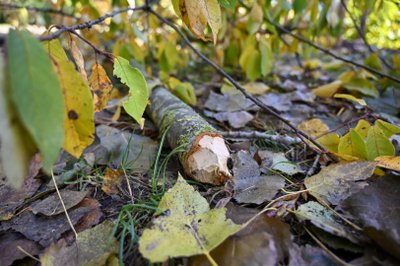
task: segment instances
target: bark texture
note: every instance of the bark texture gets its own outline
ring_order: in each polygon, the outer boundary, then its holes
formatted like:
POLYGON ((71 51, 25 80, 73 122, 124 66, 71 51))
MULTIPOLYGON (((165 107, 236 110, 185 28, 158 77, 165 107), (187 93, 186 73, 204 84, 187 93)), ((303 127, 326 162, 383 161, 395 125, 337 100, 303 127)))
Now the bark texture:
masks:
POLYGON ((187 175, 198 181, 217 185, 222 184, 226 179, 231 177, 227 165, 230 155, 223 138, 207 121, 198 114, 189 106, 184 103, 166 89, 162 87, 158 87, 153 89, 150 99, 150 104, 148 108, 148 112, 153 121, 163 133, 168 128, 167 137, 167 141, 172 148, 181 147, 184 151, 179 154, 179 158, 187 175))

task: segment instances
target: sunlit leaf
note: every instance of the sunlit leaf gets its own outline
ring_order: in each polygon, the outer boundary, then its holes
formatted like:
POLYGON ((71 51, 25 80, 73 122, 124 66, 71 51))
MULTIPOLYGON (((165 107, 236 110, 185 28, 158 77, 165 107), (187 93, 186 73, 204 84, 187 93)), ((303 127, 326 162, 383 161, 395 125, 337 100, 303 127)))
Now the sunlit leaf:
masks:
POLYGON ((114 75, 120 78, 122 83, 123 83, 129 87, 129 93, 130 91, 129 99, 122 104, 126 112, 131 116, 141 125, 143 124, 142 117, 148 102, 149 93, 148 92, 146 81, 140 71, 136 68, 131 67, 129 61, 121 57, 116 57, 114 64, 114 75))
POLYGON ((371 126, 371 124, 367 121, 363 119, 361 119, 357 124, 355 128, 353 129, 362 137, 360 138, 365 139, 367 136, 368 131, 371 126))
POLYGON ((396 171, 400 172, 400 156, 379 156, 375 158, 374 161, 378 163, 378 166, 395 171, 396 171))
POLYGON ((64 132, 65 136, 63 146, 65 150, 78 159, 85 148, 93 142, 94 138, 94 117, 92 96, 89 88, 86 82, 83 78, 81 74, 76 71, 73 63, 69 61, 61 44, 57 39, 44 44, 44 45, 55 60, 54 67, 58 75, 64 97, 64 104, 65 108, 64 113, 64 132))
POLYGON ((378 119, 375 123, 375 126, 378 126, 383 132, 387 138, 389 138, 393 135, 396 134, 400 134, 400 127, 396 125, 386 122, 382 120, 378 119))
POLYGON ((208 40, 204 36, 204 31, 207 25, 209 25, 212 31, 213 39, 214 44, 216 44, 218 31, 220 30, 222 18, 221 17, 221 12, 218 0, 180 0, 179 4, 179 8, 182 15, 182 20, 195 36, 204 40, 208 40))
POLYGON ((159 209, 162 214, 154 220, 153 225, 150 229, 145 229, 139 241, 139 250, 143 256, 153 262, 162 262, 170 258, 175 257, 190 256, 198 254, 205 254, 209 256, 209 252, 216 247, 229 236, 237 232, 241 228, 230 220, 225 217, 226 208, 214 209, 210 210, 207 200, 204 198, 180 176, 174 187, 164 194, 159 205, 159 209))
POLYGON ((325 135, 315 140, 320 144, 326 149, 331 152, 333 152, 337 153, 338 151, 338 147, 340 140, 340 138, 338 134, 336 133, 330 133, 325 135))

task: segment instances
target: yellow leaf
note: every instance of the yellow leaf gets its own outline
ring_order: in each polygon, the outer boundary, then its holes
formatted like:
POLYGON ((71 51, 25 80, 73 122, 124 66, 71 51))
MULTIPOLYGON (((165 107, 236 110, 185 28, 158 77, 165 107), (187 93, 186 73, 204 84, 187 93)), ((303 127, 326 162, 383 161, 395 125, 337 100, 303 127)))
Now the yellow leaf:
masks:
POLYGON ((367 105, 364 99, 357 98, 354 96, 350 94, 342 94, 336 93, 334 96, 334 98, 340 98, 349 100, 357 103, 363 106, 366 106, 367 105))
POLYGON ((317 139, 316 141, 329 151, 332 152, 337 153, 338 151, 339 139, 340 141, 339 135, 336 133, 330 133, 328 134, 323 136, 317 139))
POLYGON ((371 126, 371 125, 368 121, 361 119, 357 124, 355 128, 355 130, 364 140, 367 136, 368 131, 371 126))
POLYGON ((182 17, 183 22, 185 23, 195 36, 204 40, 207 41, 204 35, 204 31, 208 23, 210 27, 212 32, 214 45, 217 41, 217 36, 218 32, 221 27, 222 18, 221 17, 221 10, 219 5, 218 0, 179 0, 179 7, 182 17))
POLYGON ((122 182, 123 178, 123 174, 124 174, 122 170, 116 170, 109 168, 107 168, 103 176, 103 179, 104 183, 101 188, 107 195, 117 194, 119 192, 118 187, 118 185, 122 182))
POLYGON ((74 65, 68 60, 59 40, 54 40, 47 43, 50 47, 49 50, 55 61, 53 63, 59 78, 63 93, 65 106, 64 115, 64 132, 65 136, 64 141, 63 148, 72 155, 77 158, 79 158, 85 148, 91 144, 94 139, 94 117, 92 96, 87 84, 80 74, 75 69, 74 65))
POLYGON ((378 163, 378 166, 388 169, 396 171, 400 171, 400 156, 379 156, 375 158, 374 161, 378 163))
POLYGON ((313 89, 312 92, 317 96, 324 98, 332 97, 339 89, 342 85, 343 83, 341 80, 337 80, 330 83, 313 89))
POLYGON ((262 95, 266 93, 266 92, 270 90, 270 87, 264 83, 260 82, 252 82, 245 84, 243 87, 250 93, 255 96, 262 95))
POLYGON ((323 122, 319 119, 309 119, 311 120, 307 120, 300 123, 297 127, 299 129, 306 133, 312 137, 316 137, 328 131, 329 131, 329 127, 323 122))
POLYGON ((91 89, 94 93, 95 94, 94 101, 94 108, 96 112, 101 111, 106 105, 111 93, 112 89, 112 84, 105 71, 103 67, 99 64, 95 63, 92 67, 92 70, 89 79, 89 84, 91 89))
POLYGON ((344 83, 350 82, 350 80, 354 77, 355 73, 354 71, 349 71, 342 73, 337 79, 343 82, 344 83))
POLYGON ((368 156, 367 153, 366 145, 362 138, 361 137, 354 129, 350 129, 350 132, 345 135, 341 138, 340 139, 338 149, 338 153, 344 155, 348 155, 366 160, 368 156))
POLYGON ((318 59, 311 59, 309 60, 305 60, 304 63, 304 67, 308 69, 311 69, 312 70, 317 68, 321 66, 321 61, 318 59))

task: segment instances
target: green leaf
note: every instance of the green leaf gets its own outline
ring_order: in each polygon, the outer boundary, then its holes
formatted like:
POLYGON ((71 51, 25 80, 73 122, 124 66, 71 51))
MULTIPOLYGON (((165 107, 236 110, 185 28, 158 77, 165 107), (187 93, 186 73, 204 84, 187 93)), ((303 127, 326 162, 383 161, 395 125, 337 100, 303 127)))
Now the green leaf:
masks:
POLYGON ((24 179, 28 175, 29 162, 35 152, 36 148, 33 141, 28 133, 21 123, 15 110, 10 100, 8 79, 3 76, 7 76, 4 65, 3 54, 0 54, 2 57, 0 61, 0 143, 1 141, 0 150, 0 168, 3 168, 4 173, 7 177, 7 182, 15 187, 20 187, 24 179))
POLYGON ((395 148, 391 142, 379 126, 376 125, 369 128, 367 138, 366 144, 368 153, 368 160, 374 160, 376 157, 381 156, 393 156, 395 153, 395 148))
POLYGON ((344 84, 343 87, 350 91, 356 91, 368 96, 377 97, 378 97, 379 93, 378 91, 370 81, 366 79, 355 77, 357 78, 353 78, 350 82, 344 84))
POLYGON ((254 50, 250 53, 246 66, 246 74, 247 78, 251 81, 253 81, 257 79, 261 76, 261 58, 260 53, 258 50, 254 50))
POLYGON ((397 126, 389 123, 382 120, 377 120, 375 123, 375 125, 379 127, 383 132, 387 138, 389 138, 393 135, 396 134, 400 134, 400 127, 397 126))
POLYGON ((32 34, 23 31, 11 30, 8 35, 7 41, 8 67, 10 81, 10 95, 18 114, 18 116, 36 144, 43 156, 43 168, 49 173, 52 166, 59 154, 64 138, 64 104, 61 87, 49 57, 42 45, 32 34))
POLYGON ((272 69, 273 55, 270 42, 265 41, 261 41, 260 43, 261 61, 261 73, 264 77, 265 76, 270 73, 272 69))
POLYGON ((306 8, 307 6, 307 1, 305 0, 294 0, 293 4, 293 8, 296 13, 300 12, 306 8))
POLYGON ((338 153, 352 156, 357 157, 363 159, 367 159, 367 154, 366 145, 363 140, 361 136, 353 129, 350 129, 350 132, 345 135, 340 139, 338 149, 338 153))
POLYGON ((209 252, 220 244, 229 236, 239 231, 241 227, 225 217, 226 208, 221 208, 210 210, 207 200, 192 188, 180 175, 177 182, 173 188, 166 192, 160 202, 159 207, 160 211, 165 213, 154 220, 153 226, 149 229, 145 229, 139 241, 139 249, 142 255, 153 263, 158 262, 162 262, 170 258, 175 257, 190 256, 198 254, 204 254, 209 258, 209 252))
POLYGON ((234 9, 237 3, 237 0, 218 0, 219 4, 225 8, 234 9))
POLYGON ((355 130, 364 140, 367 137, 368 131, 371 126, 371 124, 367 121, 363 119, 359 121, 358 122, 355 128, 355 130))
POLYGON ((114 64, 114 75, 120 78, 121 82, 129 87, 130 95, 128 100, 123 103, 123 106, 126 112, 136 120, 140 124, 142 124, 142 116, 144 112, 148 102, 149 93, 148 92, 146 81, 140 71, 136 68, 131 67, 129 61, 121 57, 116 57, 114 64))

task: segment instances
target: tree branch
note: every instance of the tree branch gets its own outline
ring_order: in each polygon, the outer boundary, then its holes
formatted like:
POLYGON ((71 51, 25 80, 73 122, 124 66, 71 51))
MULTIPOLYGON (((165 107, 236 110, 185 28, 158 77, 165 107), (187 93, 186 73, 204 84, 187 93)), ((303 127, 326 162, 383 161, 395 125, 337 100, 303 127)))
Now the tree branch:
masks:
POLYGON ((182 32, 177 26, 151 9, 146 10, 155 16, 162 22, 170 27, 176 32, 177 32, 189 48, 196 54, 204 61, 211 66, 221 75, 231 82, 232 85, 244 94, 244 96, 253 102, 267 112, 275 117, 280 120, 295 132, 304 143, 311 149, 315 151, 320 154, 328 154, 332 160, 336 161, 338 160, 323 147, 310 136, 304 132, 296 128, 291 122, 284 118, 278 113, 268 106, 266 105, 260 100, 252 95, 244 88, 234 79, 220 67, 215 63, 209 59, 202 53, 198 49, 194 47, 190 41, 182 32), (309 141, 314 144, 320 150, 315 150, 315 148, 307 142, 309 141))
MULTIPOLYGON (((357 32, 360 37, 363 41, 366 46, 371 53, 374 53, 375 51, 372 47, 368 42, 366 38, 365 33, 359 26, 355 18, 351 12, 349 10, 344 0, 341 0, 341 4, 352 21, 357 32)), ((378 52, 378 56, 380 60, 384 65, 390 69, 394 69, 393 68, 378 52)))
POLYGON ((88 28, 90 28, 95 25, 101 23, 108 18, 110 18, 122 13, 124 13, 130 11, 141 11, 146 9, 146 6, 139 6, 141 7, 130 8, 132 7, 116 10, 114 12, 106 14, 94 20, 88 21, 84 23, 70 26, 57 26, 58 30, 57 31, 45 36, 40 36, 39 39, 41 41, 46 41, 58 38, 60 35, 66 32, 71 32, 88 28))
POLYGON ((400 84, 400 79, 377 70, 368 66, 364 65, 343 57, 337 55, 327 49, 324 48, 316 44, 302 36, 296 34, 290 31, 276 23, 269 18, 266 18, 267 22, 274 26, 276 29, 290 35, 291 36, 296 39, 311 46, 320 51, 336 59, 350 64, 366 70, 377 75, 381 77, 387 78, 400 84))
POLYGON ((28 10, 41 12, 46 13, 50 13, 57 14, 62 16, 69 17, 76 19, 80 19, 73 14, 64 12, 63 10, 59 9, 55 9, 43 7, 38 7, 22 5, 17 4, 5 3, 1 3, 0 6, 1 8, 8 9, 21 9, 23 8, 28 10))
POLYGON ((301 143, 301 139, 296 137, 285 136, 281 135, 277 135, 269 134, 264 132, 252 131, 221 131, 217 132, 219 133, 226 138, 230 138, 235 139, 233 138, 246 139, 263 139, 272 142, 277 142, 282 143, 288 145, 298 144, 301 143))

